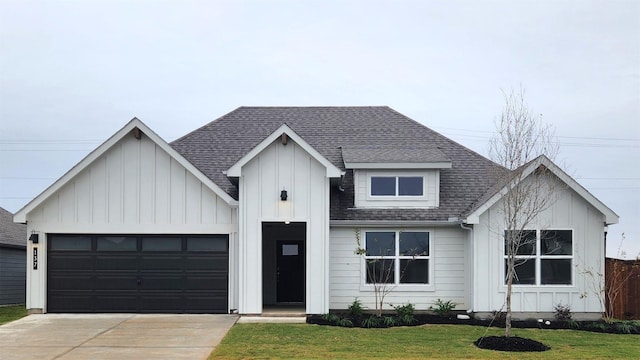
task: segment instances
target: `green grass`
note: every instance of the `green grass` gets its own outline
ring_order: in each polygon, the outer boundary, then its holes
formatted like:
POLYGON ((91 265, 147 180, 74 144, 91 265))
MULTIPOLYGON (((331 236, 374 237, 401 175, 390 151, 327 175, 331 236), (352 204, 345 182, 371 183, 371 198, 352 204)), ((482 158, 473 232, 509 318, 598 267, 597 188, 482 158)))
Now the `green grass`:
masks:
POLYGON ((301 324, 236 324, 210 356, 209 359, 256 359, 279 358, 323 358, 346 359, 369 358, 390 359, 459 358, 486 359, 490 358, 513 359, 589 359, 612 358, 637 358, 640 354, 640 336, 596 333, 572 330, 514 329, 514 335, 533 339, 550 346, 551 350, 541 353, 510 353, 478 349, 472 342, 484 335, 503 335, 504 329, 462 325, 428 325, 416 327, 399 327, 384 329, 343 328, 337 327, 301 324))
POLYGON ((27 315, 27 311, 24 305, 15 305, 17 306, 12 306, 0 307, 0 325, 16 320, 23 317, 27 315))

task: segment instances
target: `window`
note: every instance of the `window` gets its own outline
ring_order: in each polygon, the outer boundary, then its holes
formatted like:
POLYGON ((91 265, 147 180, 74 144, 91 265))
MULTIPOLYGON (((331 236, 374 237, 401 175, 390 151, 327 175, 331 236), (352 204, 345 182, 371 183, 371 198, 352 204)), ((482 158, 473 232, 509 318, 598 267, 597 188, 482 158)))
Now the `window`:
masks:
POLYGON ((504 254, 505 262, 505 284, 506 282, 508 244, 512 241, 520 245, 517 249, 515 260, 515 277, 512 284, 523 285, 572 285, 573 251, 572 230, 537 230, 509 231, 505 230, 504 234, 505 240, 504 254))
POLYGON ((430 257, 429 232, 407 231, 370 231, 365 233, 365 261, 366 283, 413 284, 429 284, 429 263, 430 257))
POLYGON ((422 197, 424 194, 424 178, 421 176, 372 176, 370 179, 370 192, 371 196, 387 196, 400 197, 407 196, 422 197))

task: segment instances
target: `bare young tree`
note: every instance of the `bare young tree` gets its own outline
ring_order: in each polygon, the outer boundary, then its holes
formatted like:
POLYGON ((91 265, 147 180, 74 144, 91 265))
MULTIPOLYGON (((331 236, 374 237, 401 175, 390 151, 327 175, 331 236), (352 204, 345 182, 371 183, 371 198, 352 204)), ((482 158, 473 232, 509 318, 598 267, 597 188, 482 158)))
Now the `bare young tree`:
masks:
POLYGON ((504 231, 500 230, 505 242, 506 272, 506 323, 505 336, 511 336, 512 309, 511 304, 512 286, 517 276, 516 267, 523 264, 527 259, 516 255, 532 255, 531 250, 535 251, 535 238, 532 238, 530 228, 538 216, 556 201, 559 182, 543 164, 530 173, 530 166, 535 166, 543 155, 553 161, 558 152, 558 145, 551 127, 542 123, 541 117, 532 112, 525 100, 525 93, 522 89, 504 94, 504 107, 500 116, 496 122, 497 134, 490 141, 489 153, 492 160, 498 164, 494 174, 496 183, 502 188, 503 194, 500 210, 503 216, 504 231))

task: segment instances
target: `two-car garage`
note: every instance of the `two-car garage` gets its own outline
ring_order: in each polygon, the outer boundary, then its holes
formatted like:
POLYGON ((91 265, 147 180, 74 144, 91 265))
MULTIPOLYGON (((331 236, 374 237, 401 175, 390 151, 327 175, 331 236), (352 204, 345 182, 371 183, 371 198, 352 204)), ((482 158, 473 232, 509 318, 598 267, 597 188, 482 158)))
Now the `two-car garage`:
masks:
POLYGON ((105 313, 112 312, 158 313, 228 313, 228 303, 229 235, 80 235, 48 234, 47 240, 47 312, 105 313))

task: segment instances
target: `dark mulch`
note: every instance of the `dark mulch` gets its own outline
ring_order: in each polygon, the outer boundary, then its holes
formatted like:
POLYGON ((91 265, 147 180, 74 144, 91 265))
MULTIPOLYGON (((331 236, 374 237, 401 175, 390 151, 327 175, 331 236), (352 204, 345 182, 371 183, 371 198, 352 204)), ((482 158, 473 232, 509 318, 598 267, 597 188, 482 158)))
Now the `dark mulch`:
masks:
POLYGON ((478 347, 484 349, 514 352, 540 352, 549 350, 549 347, 537 341, 530 339, 518 337, 492 336, 480 338, 473 343, 478 347))

